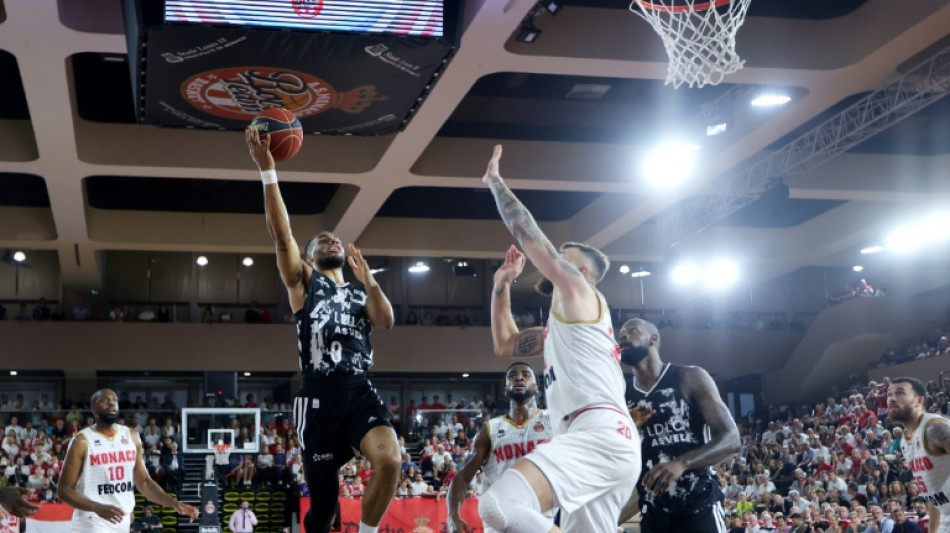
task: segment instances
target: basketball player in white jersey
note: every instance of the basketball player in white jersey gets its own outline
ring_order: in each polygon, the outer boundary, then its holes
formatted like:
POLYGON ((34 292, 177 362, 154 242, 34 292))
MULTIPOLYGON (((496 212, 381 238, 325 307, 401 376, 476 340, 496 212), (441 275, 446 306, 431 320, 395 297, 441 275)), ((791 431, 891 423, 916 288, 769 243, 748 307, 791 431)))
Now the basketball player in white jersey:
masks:
POLYGON ((555 427, 554 438, 506 471, 479 500, 479 512, 486 526, 505 533, 542 533, 552 531, 607 533, 615 531, 621 508, 633 490, 641 468, 639 435, 625 406, 625 383, 620 366, 620 350, 615 340, 607 304, 595 286, 608 270, 609 262, 602 252, 582 243, 566 243, 557 250, 545 236, 529 212, 505 184, 498 172, 502 148, 497 145, 483 180, 490 187, 503 220, 524 251, 524 255, 513 245, 508 251, 505 263, 497 270, 491 303, 492 331, 496 355, 509 357, 544 356, 544 380, 548 410, 555 427), (544 328, 532 328, 519 332, 510 311, 510 283, 522 272, 526 254, 543 276, 552 298, 549 320, 544 328), (561 509, 561 529, 552 526, 543 513, 556 506, 561 509))
MULTIPOLYGON (((538 389, 535 370, 526 362, 516 362, 509 366, 506 373, 506 394, 509 399, 509 412, 504 416, 495 417, 485 423, 475 437, 472 450, 465 458, 461 469, 451 482, 447 498, 449 531, 471 533, 471 528, 459 515, 469 485, 480 468, 484 472, 485 490, 509 468, 539 445, 550 441, 553 436, 553 429, 547 410, 537 408, 536 397, 538 389)), ((492 533, 496 530, 485 526, 485 533, 492 533)), ((546 513, 552 520, 555 512, 546 513)))
POLYGON ((930 518, 929 533, 950 533, 950 420, 938 414, 927 413, 924 408, 927 387, 915 378, 903 377, 892 380, 887 392, 887 416, 895 423, 905 427, 901 443, 902 453, 914 474, 913 482, 919 488, 919 496, 927 499, 930 518))
POLYGON ((72 527, 73 533, 127 533, 130 528, 130 519, 135 502, 133 489, 137 488, 147 499, 164 507, 175 508, 177 512, 195 519, 199 512, 195 507, 178 501, 166 493, 148 474, 143 461, 143 447, 136 431, 115 422, 118 418, 118 400, 113 390, 103 389, 93 394, 90 406, 96 423, 80 431, 70 442, 62 472, 58 491, 60 499, 74 508, 72 527))

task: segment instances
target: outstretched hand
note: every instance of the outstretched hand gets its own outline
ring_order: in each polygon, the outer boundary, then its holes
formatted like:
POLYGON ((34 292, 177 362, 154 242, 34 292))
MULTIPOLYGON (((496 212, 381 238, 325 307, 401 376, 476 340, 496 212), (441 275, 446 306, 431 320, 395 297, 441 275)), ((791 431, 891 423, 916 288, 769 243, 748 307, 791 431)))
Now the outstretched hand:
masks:
POLYGON ((199 517, 199 510, 193 506, 182 502, 178 502, 176 506, 176 511, 180 514, 190 517, 190 522, 192 522, 199 517))
POLYGON ((350 266, 359 282, 363 284, 366 288, 374 287, 378 285, 374 278, 370 267, 367 262, 363 257, 361 251, 352 244, 348 244, 348 248, 347 259, 350 266))
POLYGON ((10 486, 11 487, 0 487, 0 507, 12 514, 16 516, 23 517, 32 516, 40 507, 32 503, 28 499, 29 492, 26 488, 10 486))
POLYGON ((272 155, 269 150, 270 140, 270 136, 265 134, 262 138, 258 129, 249 125, 245 131, 246 142, 252 159, 261 171, 271 170, 275 169, 275 163, 272 155))
POLYGON ((686 469, 685 463, 677 458, 668 462, 662 463, 653 467, 644 477, 642 482, 647 489, 658 495, 669 490, 670 486, 678 480, 682 476, 686 469))
POLYGON ((629 408, 629 413, 638 429, 642 428, 646 423, 656 412, 651 406, 643 403, 639 403, 630 409, 629 408))
POLYGON ((485 174, 482 179, 483 183, 488 184, 494 179, 501 179, 499 171, 499 165, 502 154, 502 145, 499 144, 494 146, 493 154, 485 174))
POLYGON ((525 256, 515 245, 511 245, 507 251, 505 261, 497 270, 494 276, 494 281, 496 285, 507 285, 514 281, 522 272, 525 265, 525 256))

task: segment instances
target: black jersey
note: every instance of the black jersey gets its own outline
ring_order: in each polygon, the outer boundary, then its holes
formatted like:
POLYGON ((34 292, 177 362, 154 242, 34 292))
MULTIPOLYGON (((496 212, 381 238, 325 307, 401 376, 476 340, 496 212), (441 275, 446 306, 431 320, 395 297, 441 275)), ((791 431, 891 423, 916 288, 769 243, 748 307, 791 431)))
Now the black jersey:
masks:
POLYGON ((373 364, 373 352, 369 337, 373 328, 366 311, 367 291, 361 283, 348 283, 341 286, 317 270, 312 271, 304 305, 295 315, 298 334, 298 346, 303 385, 307 385, 312 377, 326 376, 332 373, 352 376, 364 374, 373 364))
MULTIPOLYGON (((645 391, 638 388, 634 377, 627 388, 628 407, 644 402, 656 411, 641 429, 642 445, 642 480, 653 466, 672 460, 710 441, 710 431, 700 411, 691 407, 684 396, 680 385, 681 373, 684 367, 667 363, 652 389, 645 391)), ((710 466, 686 471, 672 489, 655 496, 652 491, 645 491, 641 482, 637 487, 641 503, 672 513, 686 513, 697 512, 721 500, 721 490, 715 474, 710 466)))

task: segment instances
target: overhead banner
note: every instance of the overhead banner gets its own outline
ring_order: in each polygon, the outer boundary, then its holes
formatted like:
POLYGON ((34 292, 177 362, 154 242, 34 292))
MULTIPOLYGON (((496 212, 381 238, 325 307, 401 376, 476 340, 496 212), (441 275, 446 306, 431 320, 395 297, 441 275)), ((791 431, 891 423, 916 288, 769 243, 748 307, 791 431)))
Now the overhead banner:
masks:
MULTIPOLYGON (((401 531, 405 533, 442 533, 448 531, 447 518, 447 507, 445 499, 436 500, 431 497, 412 497, 392 501, 379 526, 379 533, 389 532, 393 533, 401 531)), ((362 503, 361 498, 340 498, 340 513, 341 533, 358 533, 362 503)), ((465 500, 460 514, 469 526, 472 533, 484 533, 482 522, 478 514, 478 500, 470 498, 465 500)), ((310 506, 310 497, 300 499, 300 531, 304 531, 303 518, 310 506)))
POLYGON ((165 0, 165 22, 268 27, 365 33, 385 33, 401 35, 416 35, 442 37, 444 33, 445 7, 443 0, 415 0, 406 2, 389 0, 165 0))
MULTIPOLYGON (((150 14, 133 9, 134 1, 126 0, 127 33, 137 114, 140 122, 165 126, 211 129, 243 130, 253 118, 269 107, 284 107, 299 117, 305 133, 368 135, 388 134, 402 130, 416 111, 455 51, 453 40, 435 34, 436 27, 397 24, 388 31, 371 31, 327 32, 281 30, 249 25, 242 18, 228 17, 227 6, 239 5, 232 2, 211 2, 219 11, 195 10, 196 24, 150 23, 150 14), (202 22, 203 18, 226 17, 230 24, 213 25, 202 22)), ((282 0, 280 6, 291 6, 291 2, 282 0)))

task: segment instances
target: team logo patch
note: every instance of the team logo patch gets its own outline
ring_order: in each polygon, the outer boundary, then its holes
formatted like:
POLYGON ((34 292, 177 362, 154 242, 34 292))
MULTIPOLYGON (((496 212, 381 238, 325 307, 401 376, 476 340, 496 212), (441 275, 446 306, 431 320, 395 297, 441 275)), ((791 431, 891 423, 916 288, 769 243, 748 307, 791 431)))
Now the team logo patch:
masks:
POLYGON ((365 85, 341 93, 324 80, 296 70, 253 66, 216 69, 194 75, 182 84, 182 97, 198 110, 220 117, 238 120, 250 120, 267 108, 282 107, 292 112, 300 119, 321 113, 332 108, 348 113, 360 113, 379 98, 374 85, 365 85))
POLYGON ((121 444, 126 445, 130 444, 129 443, 129 439, 125 436, 123 435, 120 440, 121 444))
POLYGON ((430 522, 430 518, 424 516, 420 516, 413 521, 418 525, 412 529, 412 533, 435 533, 435 530, 428 527, 428 523, 430 522))
POLYGON ((323 0, 291 0, 292 7, 298 16, 306 18, 316 18, 321 12, 323 8, 323 0))
POLYGON ((545 428, 544 424, 540 421, 539 421, 534 424, 533 429, 536 433, 542 433, 545 429, 545 428))

